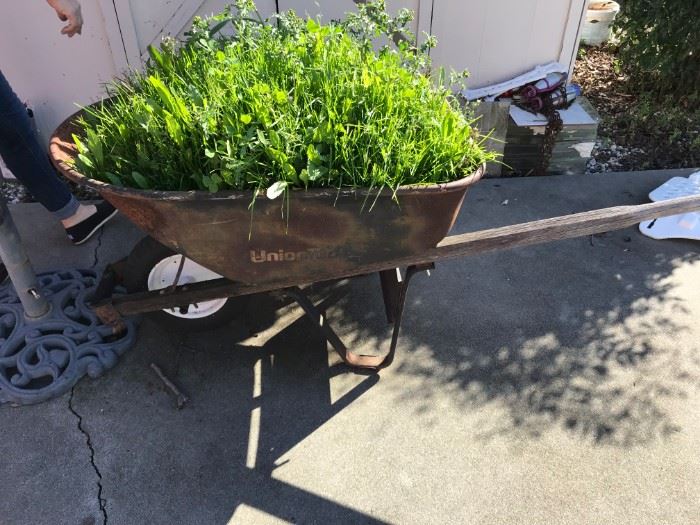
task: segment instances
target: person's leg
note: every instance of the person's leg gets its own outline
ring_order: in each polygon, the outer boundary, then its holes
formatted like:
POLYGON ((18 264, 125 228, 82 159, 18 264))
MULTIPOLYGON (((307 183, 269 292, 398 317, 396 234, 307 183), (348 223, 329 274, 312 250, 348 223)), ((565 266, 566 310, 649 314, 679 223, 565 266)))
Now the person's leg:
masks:
POLYGON ((35 199, 62 221, 71 220, 79 211, 80 205, 64 183, 60 180, 51 166, 46 153, 39 143, 31 128, 26 109, 14 92, 0 71, 0 155, 9 169, 28 189, 35 199))
POLYGON ((102 202, 96 205, 81 205, 70 192, 65 184, 60 180, 50 164, 46 153, 39 143, 31 128, 26 109, 14 92, 0 71, 0 154, 8 167, 13 173, 29 190, 32 195, 61 221, 70 240, 77 245, 85 242, 116 214, 116 210, 107 202, 102 202))

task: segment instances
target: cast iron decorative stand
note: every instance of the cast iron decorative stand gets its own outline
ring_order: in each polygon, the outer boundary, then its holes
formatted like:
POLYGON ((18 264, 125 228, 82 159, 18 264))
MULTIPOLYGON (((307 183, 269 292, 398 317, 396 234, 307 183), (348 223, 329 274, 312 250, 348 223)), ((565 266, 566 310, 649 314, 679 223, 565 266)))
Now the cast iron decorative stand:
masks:
POLYGON ((133 321, 125 321, 123 330, 117 333, 114 329, 101 323, 87 303, 99 280, 94 270, 73 270, 36 276, 6 205, 5 199, 0 195, 0 256, 6 267, 12 283, 0 285, 0 403, 31 404, 59 396, 68 391, 86 374, 95 379, 117 363, 118 357, 134 344, 136 332, 133 321))

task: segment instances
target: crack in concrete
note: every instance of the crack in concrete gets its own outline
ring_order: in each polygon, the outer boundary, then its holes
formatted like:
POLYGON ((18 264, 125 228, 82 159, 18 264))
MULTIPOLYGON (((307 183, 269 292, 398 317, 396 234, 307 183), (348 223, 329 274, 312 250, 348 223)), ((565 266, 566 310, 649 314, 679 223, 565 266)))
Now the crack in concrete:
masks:
POLYGON ((74 386, 71 390, 68 402, 68 407, 70 411, 77 419, 77 426, 79 431, 85 436, 87 446, 90 452, 90 462, 97 476, 97 494, 100 510, 103 516, 103 525, 107 525, 108 521, 108 518, 106 506, 106 499, 102 497, 103 488, 102 481, 102 476, 100 471, 95 462, 95 450, 90 435, 83 426, 83 417, 74 409, 73 402, 75 388, 74 386))
POLYGON ((96 238, 97 242, 94 249, 93 256, 93 262, 91 268, 96 268, 98 264, 99 260, 99 251, 101 247, 103 238, 104 228, 101 228, 99 232, 97 232, 97 236, 96 238))

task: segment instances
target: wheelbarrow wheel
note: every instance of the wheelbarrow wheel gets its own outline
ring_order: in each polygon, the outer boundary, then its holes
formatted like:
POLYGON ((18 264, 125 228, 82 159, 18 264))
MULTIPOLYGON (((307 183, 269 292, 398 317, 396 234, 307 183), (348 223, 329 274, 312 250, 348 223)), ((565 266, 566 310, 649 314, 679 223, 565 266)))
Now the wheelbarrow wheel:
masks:
MULTIPOLYGON (((134 293, 161 289, 170 286, 177 280, 179 285, 216 279, 221 276, 188 259, 177 253, 150 237, 145 237, 135 247, 127 259, 124 271, 124 285, 129 293, 134 293), (179 279, 177 275, 180 269, 179 279)), ((237 297, 203 302, 155 312, 148 314, 153 320, 171 328, 198 331, 208 330, 222 326, 237 318, 241 317, 247 304, 248 297, 237 297)))

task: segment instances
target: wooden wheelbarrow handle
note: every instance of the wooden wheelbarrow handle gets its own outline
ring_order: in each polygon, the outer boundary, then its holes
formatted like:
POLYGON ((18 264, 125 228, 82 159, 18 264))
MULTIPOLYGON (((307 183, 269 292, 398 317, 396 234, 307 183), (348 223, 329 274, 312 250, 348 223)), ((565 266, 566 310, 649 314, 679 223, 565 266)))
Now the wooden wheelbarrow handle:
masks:
POLYGON ((567 239, 580 237, 622 229, 644 221, 666 216, 700 211, 700 194, 686 197, 639 205, 618 206, 573 214, 447 237, 434 249, 429 252, 430 261, 464 256, 567 239))

